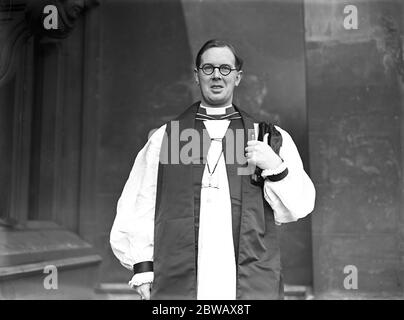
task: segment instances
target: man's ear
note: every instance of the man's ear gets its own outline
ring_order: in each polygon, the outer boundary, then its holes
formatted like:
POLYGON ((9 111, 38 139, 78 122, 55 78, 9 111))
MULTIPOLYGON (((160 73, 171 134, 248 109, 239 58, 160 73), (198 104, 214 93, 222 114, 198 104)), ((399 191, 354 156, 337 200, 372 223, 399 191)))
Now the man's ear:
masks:
POLYGON ((198 71, 195 67, 194 69, 194 77, 197 84, 198 86, 199 84, 199 78, 198 71))
POLYGON ((238 86, 241 81, 243 75, 243 71, 241 70, 239 71, 238 72, 238 73, 236 77, 235 86, 238 86))

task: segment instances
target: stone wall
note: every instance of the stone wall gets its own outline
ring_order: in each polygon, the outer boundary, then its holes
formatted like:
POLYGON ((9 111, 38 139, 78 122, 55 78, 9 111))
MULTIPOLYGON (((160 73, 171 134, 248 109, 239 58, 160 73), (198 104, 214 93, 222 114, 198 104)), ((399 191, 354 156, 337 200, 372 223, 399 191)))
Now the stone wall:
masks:
POLYGON ((315 292, 319 294, 390 294, 394 292, 403 293, 402 269, 403 255, 399 237, 403 229, 402 192, 402 141, 401 136, 403 101, 399 91, 404 82, 402 57, 399 50, 402 46, 403 6, 400 1, 332 1, 328 2, 306 1, 305 6, 307 61, 307 95, 309 126, 310 159, 311 171, 317 190, 316 214, 312 216, 314 281, 315 292), (346 30, 343 25, 344 7, 353 3, 358 9, 359 25, 357 30, 346 30), (344 286, 344 267, 354 265, 358 271, 358 289, 347 291, 344 286))

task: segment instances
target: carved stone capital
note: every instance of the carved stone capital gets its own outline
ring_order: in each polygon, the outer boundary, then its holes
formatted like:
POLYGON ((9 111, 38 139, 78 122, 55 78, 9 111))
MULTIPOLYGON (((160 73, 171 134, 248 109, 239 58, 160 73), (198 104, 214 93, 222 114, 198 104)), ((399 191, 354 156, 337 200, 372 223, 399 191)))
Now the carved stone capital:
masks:
POLYGON ((52 39, 59 41, 67 37, 73 29, 80 16, 87 10, 100 4, 100 0, 24 0, 0 1, 0 86, 6 82, 14 74, 14 67, 21 48, 31 36, 35 35, 37 38, 48 39, 52 39), (55 6, 57 10, 57 21, 58 25, 57 29, 51 29, 47 30, 44 26, 44 19, 49 15, 44 12, 44 8, 49 5, 55 6))
POLYGON ((66 38, 74 28, 76 22, 84 11, 99 4, 99 0, 38 0, 34 1, 30 1, 25 10, 25 15, 27 24, 32 33, 38 36, 45 36, 50 38, 61 39, 66 38), (57 9, 57 28, 53 29, 47 29, 45 25, 45 19, 50 14, 49 12, 45 13, 44 9, 50 6, 57 9))

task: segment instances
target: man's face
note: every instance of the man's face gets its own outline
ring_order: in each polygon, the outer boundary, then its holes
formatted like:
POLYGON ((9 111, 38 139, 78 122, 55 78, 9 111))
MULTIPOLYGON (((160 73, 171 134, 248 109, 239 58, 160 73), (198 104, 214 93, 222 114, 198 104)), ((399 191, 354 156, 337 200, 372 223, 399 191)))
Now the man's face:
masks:
MULTIPOLYGON (((217 67, 215 68, 212 74, 208 75, 204 74, 202 70, 195 69, 194 71, 196 80, 200 87, 202 97, 202 101, 205 105, 215 107, 223 107, 232 104, 234 88, 241 82, 242 71, 233 70, 227 75, 222 75, 217 67)), ((226 47, 215 47, 207 50, 202 54, 200 68, 207 64, 210 64, 216 67, 223 65, 227 65, 231 67, 231 69, 235 69, 235 59, 234 55, 230 49, 226 47)))

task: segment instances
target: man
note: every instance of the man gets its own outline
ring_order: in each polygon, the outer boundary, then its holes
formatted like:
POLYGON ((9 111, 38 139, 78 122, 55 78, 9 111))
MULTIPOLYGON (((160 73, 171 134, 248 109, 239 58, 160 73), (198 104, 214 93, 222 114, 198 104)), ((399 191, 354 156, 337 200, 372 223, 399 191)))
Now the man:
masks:
POLYGON ((289 134, 279 127, 275 127, 282 139, 282 144, 277 154, 267 142, 268 133, 261 142, 253 139, 247 142, 248 132, 254 131, 257 138, 255 121, 247 114, 232 104, 234 91, 242 79, 242 61, 230 43, 218 40, 210 40, 202 46, 196 57, 195 79, 201 93, 201 101, 194 104, 176 119, 158 129, 138 154, 117 206, 117 213, 111 233, 110 241, 113 251, 123 265, 135 273, 130 283, 144 299, 276 299, 283 297, 283 289, 276 224, 291 222, 308 215, 314 209, 315 188, 305 172, 297 149, 289 134), (199 137, 209 135, 208 149, 195 138, 194 145, 201 146, 202 154, 191 155, 192 161, 173 161, 188 143, 174 136, 189 129, 195 130, 199 137), (252 182, 251 171, 245 170, 248 164, 259 167, 265 180, 263 186, 252 182), (172 156, 169 161, 162 161, 167 154, 172 156))

